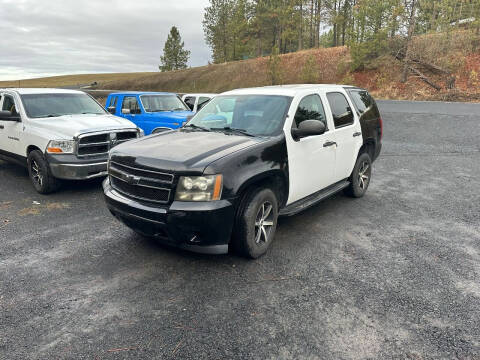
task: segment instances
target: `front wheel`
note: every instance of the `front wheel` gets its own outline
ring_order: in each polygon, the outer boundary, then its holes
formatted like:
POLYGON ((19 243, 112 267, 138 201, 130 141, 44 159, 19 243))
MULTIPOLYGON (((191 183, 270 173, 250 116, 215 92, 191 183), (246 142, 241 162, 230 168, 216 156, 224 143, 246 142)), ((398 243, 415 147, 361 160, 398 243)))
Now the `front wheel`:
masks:
POLYGON ((34 187, 38 193, 43 194, 47 194, 56 191, 60 186, 60 181, 52 176, 48 163, 41 152, 36 150, 30 152, 27 158, 27 162, 29 174, 31 180, 34 187))
POLYGON ((350 178, 350 185, 345 189, 345 193, 350 196, 357 198, 363 197, 368 188, 371 179, 372 173, 372 162, 370 156, 366 153, 362 153, 358 157, 350 178))
POLYGON ((269 189, 263 189, 259 188, 249 192, 243 202, 239 211, 232 239, 232 245, 234 250, 244 256, 255 259, 265 254, 273 240, 276 231, 278 215, 278 201, 273 191, 269 189))

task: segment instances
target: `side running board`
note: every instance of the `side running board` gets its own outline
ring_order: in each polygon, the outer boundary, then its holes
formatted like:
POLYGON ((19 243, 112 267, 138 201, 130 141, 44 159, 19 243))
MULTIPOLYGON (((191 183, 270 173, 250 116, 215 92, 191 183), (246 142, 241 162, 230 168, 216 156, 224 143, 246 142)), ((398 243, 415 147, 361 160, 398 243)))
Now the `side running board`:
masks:
POLYGON ((350 182, 345 179, 326 188, 293 203, 287 206, 280 210, 279 216, 292 216, 308 208, 329 197, 349 186, 350 182))

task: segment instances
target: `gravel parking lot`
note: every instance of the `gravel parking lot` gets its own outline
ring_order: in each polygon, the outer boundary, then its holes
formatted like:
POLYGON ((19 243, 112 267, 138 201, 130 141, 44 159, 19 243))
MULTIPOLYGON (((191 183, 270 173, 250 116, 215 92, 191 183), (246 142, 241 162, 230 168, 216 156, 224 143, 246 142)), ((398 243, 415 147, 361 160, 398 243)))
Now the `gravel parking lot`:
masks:
POLYGON ((355 200, 339 194, 297 216, 282 219, 271 252, 254 262, 233 256, 205 256, 167 248, 139 237, 116 221, 104 206, 100 181, 68 183, 59 193, 44 197, 34 192, 24 169, 0 161, 0 359, 122 359, 153 358, 206 359, 365 359, 369 358, 428 359, 480 359, 480 104, 417 103, 383 101, 380 105, 385 127, 383 153, 375 164, 372 183, 366 197, 355 200))

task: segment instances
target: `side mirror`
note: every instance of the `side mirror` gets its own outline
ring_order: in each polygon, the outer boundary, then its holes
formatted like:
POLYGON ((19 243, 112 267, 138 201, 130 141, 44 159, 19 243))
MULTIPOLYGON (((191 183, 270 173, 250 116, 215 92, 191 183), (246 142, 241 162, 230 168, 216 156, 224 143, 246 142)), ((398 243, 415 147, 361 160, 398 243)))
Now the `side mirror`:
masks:
POLYGON ((111 106, 107 108, 107 111, 112 114, 115 114, 116 110, 116 107, 115 106, 111 106))
POLYGON ((131 110, 126 108, 123 108, 121 111, 122 114, 131 114, 131 110))
POLYGON ((324 134, 326 130, 325 124, 321 121, 315 120, 306 120, 301 122, 298 128, 294 128, 291 132, 294 139, 298 139, 311 136, 320 135, 324 134))
POLYGON ((19 114, 15 112, 16 113, 12 113, 11 111, 0 111, 0 120, 7 121, 14 121, 19 122, 21 119, 19 114))

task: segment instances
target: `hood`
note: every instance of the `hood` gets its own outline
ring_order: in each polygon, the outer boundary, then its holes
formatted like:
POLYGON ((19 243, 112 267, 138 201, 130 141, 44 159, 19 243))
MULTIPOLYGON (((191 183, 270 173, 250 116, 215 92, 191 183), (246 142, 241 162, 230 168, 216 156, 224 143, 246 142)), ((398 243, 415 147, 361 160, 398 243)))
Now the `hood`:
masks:
POLYGON ((72 139, 76 134, 93 131, 98 131, 114 129, 136 128, 136 125, 130 121, 122 118, 110 115, 96 115, 87 114, 83 115, 68 115, 52 118, 47 118, 31 119, 28 124, 33 128, 40 130, 42 133, 47 132, 56 136, 60 139, 72 139))
POLYGON ((257 138, 240 135, 225 134, 221 132, 185 131, 170 131, 134 140, 120 145, 114 148, 111 152, 112 161, 116 159, 127 165, 145 167, 177 172, 203 172, 206 167, 212 162, 232 153, 260 143, 265 141, 265 138, 257 138))

